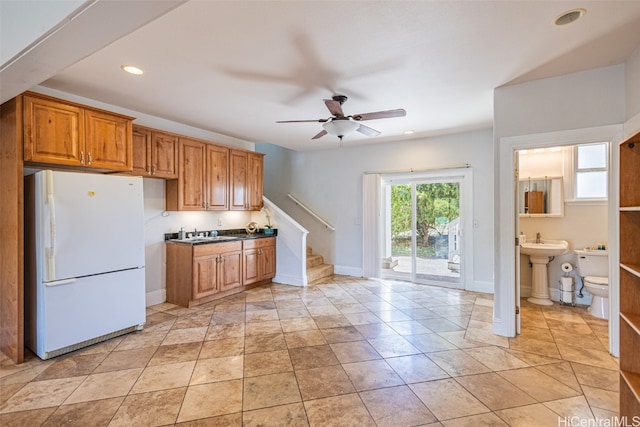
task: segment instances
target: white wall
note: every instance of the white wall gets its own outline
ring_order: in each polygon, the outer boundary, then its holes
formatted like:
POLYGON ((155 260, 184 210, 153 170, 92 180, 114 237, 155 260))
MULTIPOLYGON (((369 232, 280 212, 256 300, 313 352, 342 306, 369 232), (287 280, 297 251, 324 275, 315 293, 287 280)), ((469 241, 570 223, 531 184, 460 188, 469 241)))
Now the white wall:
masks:
POLYGON ((338 273, 357 275, 362 275, 362 176, 364 172, 443 168, 469 163, 473 169, 474 195, 474 216, 478 227, 473 230, 474 250, 474 288, 491 291, 493 280, 493 172, 492 134, 491 129, 473 132, 413 140, 349 147, 348 140, 341 149, 305 152, 295 152, 266 144, 256 144, 256 151, 265 152, 265 195, 276 203, 309 230, 308 244, 334 264, 338 273), (285 197, 289 192, 337 229, 331 233, 285 197))
POLYGON ((640 114, 640 46, 638 46, 625 65, 626 100, 626 120, 629 120, 640 114))
MULTIPOLYGON (((507 137, 538 134, 547 132, 584 130, 609 125, 621 125, 625 120, 625 69, 624 64, 608 67, 496 89, 494 93, 494 124, 496 180, 496 194, 508 194, 513 187, 513 156, 501 147, 501 142, 507 137)), ((516 235, 512 216, 513 209, 504 198, 497 197, 495 201, 496 247, 495 281, 494 332, 504 335, 515 334, 514 286, 515 280, 513 239, 516 235)), ((617 174, 616 170, 612 168, 612 174, 617 174)))

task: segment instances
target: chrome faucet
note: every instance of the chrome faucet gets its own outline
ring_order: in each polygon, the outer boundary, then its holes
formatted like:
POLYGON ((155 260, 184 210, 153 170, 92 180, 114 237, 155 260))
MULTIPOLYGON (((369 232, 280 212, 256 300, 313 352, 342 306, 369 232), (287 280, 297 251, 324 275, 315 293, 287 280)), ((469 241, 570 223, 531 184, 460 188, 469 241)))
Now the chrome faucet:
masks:
POLYGON ((540 232, 537 232, 536 235, 536 242, 537 244, 541 243, 541 236, 540 232))

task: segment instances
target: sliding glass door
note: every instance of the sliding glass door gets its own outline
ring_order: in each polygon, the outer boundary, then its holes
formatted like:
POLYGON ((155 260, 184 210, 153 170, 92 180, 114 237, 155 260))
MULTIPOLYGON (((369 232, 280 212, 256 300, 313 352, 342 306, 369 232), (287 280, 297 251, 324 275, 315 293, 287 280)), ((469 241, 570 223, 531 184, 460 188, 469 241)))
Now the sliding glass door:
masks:
POLYGON ((382 278, 408 280, 420 283, 441 285, 459 288, 463 287, 461 279, 462 251, 461 192, 462 177, 406 178, 383 178, 383 216, 384 220, 382 271, 382 278))

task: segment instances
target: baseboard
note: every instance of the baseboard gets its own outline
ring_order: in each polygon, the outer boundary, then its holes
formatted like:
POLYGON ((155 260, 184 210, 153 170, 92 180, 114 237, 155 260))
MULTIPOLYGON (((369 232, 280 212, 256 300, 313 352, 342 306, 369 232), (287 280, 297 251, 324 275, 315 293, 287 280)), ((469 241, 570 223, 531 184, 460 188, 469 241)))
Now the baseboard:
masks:
POLYGON ((465 290, 470 291, 490 294, 494 294, 494 282, 490 281, 473 281, 471 285, 471 286, 472 287, 465 290))
POLYGON ((147 292, 145 296, 146 301, 145 302, 147 307, 148 307, 166 302, 166 291, 165 289, 162 289, 154 291, 150 292, 147 292))
POLYGON ((281 284, 304 287, 307 286, 308 281, 306 274, 302 276, 298 276, 286 275, 277 274, 271 281, 281 284))
POLYGON ((344 266, 334 265, 334 273, 340 275, 344 275, 356 277, 363 277, 363 269, 360 267, 344 266))
POLYGON ((520 288, 520 297, 523 298, 527 298, 531 296, 531 292, 532 288, 531 285, 522 285, 521 283, 520 288))

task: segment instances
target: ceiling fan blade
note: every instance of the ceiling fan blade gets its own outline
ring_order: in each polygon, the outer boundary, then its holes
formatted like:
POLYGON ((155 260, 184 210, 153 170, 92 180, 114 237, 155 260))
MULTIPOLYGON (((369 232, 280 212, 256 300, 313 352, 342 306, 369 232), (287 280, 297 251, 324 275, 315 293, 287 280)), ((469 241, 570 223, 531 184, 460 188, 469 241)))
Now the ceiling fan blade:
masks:
POLYGON ((374 137, 379 135, 382 133, 370 127, 360 124, 357 130, 359 132, 365 135, 370 137, 374 137))
POLYGON ((390 110, 359 114, 351 116, 353 120, 360 121, 378 119, 387 118, 402 117, 406 116, 406 111, 403 109, 397 109, 393 110, 390 110))
POLYGON ((292 120, 280 121, 276 121, 276 123, 299 123, 310 122, 319 123, 317 122, 323 123, 328 121, 330 119, 318 119, 314 120, 292 120))
POLYGON ((327 134, 328 133, 324 130, 321 131, 313 137, 310 139, 318 139, 327 134))
POLYGON ((324 99, 324 101, 328 109, 331 113, 333 115, 337 117, 344 117, 344 115, 340 102, 333 100, 324 99))

